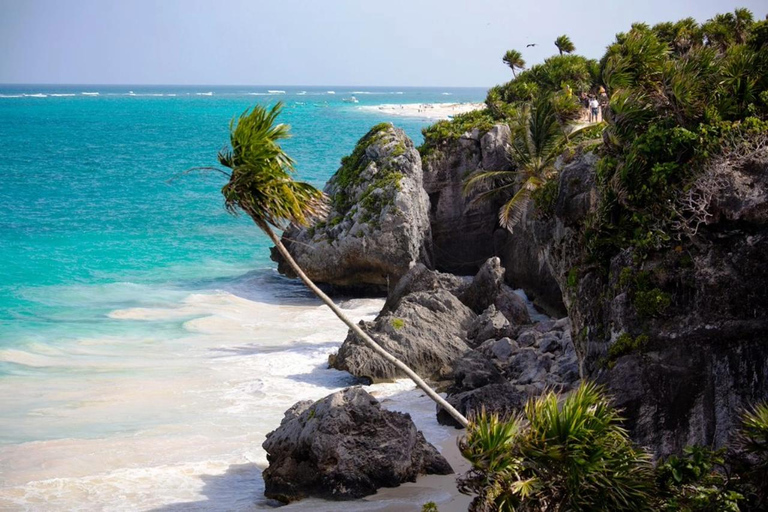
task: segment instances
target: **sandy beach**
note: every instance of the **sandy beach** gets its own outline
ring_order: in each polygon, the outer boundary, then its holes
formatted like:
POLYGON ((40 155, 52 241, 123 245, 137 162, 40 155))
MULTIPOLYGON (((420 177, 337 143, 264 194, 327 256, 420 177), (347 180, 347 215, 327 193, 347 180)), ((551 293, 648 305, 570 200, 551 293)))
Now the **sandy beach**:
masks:
POLYGON ((449 119, 453 116, 485 108, 485 103, 413 103, 411 104, 386 104, 371 106, 362 106, 357 108, 363 111, 367 111, 383 113, 396 116, 409 117, 414 117, 439 120, 444 119, 449 119))

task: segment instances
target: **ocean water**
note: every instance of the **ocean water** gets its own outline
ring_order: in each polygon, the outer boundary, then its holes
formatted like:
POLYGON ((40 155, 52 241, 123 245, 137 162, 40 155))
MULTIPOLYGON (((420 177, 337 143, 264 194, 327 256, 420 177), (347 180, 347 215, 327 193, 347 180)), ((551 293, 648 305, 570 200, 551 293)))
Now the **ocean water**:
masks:
MULTIPOLYGON (((357 140, 372 124, 391 120, 419 143, 426 119, 393 117, 359 107, 379 104, 482 101, 483 89, 338 87, 0 86, 0 309, 0 510, 256 510, 272 506, 263 499, 264 435, 278 425, 284 410, 299 399, 317 399, 353 382, 347 374, 326 368, 326 360, 345 337, 346 328, 298 283, 278 276, 269 257, 268 240, 245 218, 225 214, 219 190, 224 178, 214 174, 189 174, 172 180, 189 167, 215 164, 216 152, 226 144, 229 119, 256 103, 286 102, 282 121, 292 125, 294 137, 283 144, 297 162, 300 179, 322 186, 357 140), (354 93, 360 104, 342 101, 354 93)), ((449 434, 435 424, 432 405, 406 381, 371 388, 390 408, 409 411, 431 441, 438 442, 449 434)), ((381 306, 381 299, 353 299, 341 304, 355 318, 373 318, 381 306)), ((381 509, 387 503, 374 501, 346 506, 346 510, 381 509)), ((338 510, 339 506, 310 501, 291 508, 338 510)))

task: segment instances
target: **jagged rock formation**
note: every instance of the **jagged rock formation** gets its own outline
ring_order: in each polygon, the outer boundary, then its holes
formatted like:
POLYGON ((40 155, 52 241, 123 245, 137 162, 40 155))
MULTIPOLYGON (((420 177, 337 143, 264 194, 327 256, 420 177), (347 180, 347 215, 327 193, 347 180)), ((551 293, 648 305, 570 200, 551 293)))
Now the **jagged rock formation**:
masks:
POLYGON ((395 487, 404 482, 413 481, 421 474, 450 474, 454 472, 448 463, 415 427, 409 415, 382 409, 378 401, 360 387, 342 390, 315 402, 301 401, 288 410, 280 426, 268 435, 262 446, 267 452, 269 466, 263 473, 266 497, 285 502, 289 502, 311 497, 339 500, 355 499, 375 493, 379 487, 395 487))
POLYGON ((466 176, 478 170, 507 170, 512 168, 507 156, 507 148, 510 138, 510 131, 507 125, 499 124, 484 134, 477 130, 466 133, 456 140, 447 141, 438 149, 426 157, 424 163, 424 188, 429 195, 434 262, 437 269, 460 274, 473 274, 490 257, 496 254, 493 234, 497 224, 498 205, 491 202, 472 202, 474 195, 465 196, 462 191, 466 176))
MULTIPOLYGON (((574 388, 580 380, 578 359, 571 338, 569 320, 565 318, 558 321, 548 321, 519 327, 512 336, 505 336, 502 330, 497 331, 493 336, 478 344, 453 366, 450 376, 453 380, 448 390, 448 401, 467 417, 477 414, 483 409, 487 412, 508 416, 520 412, 528 399, 541 395, 546 390, 567 391, 574 388)), ((443 424, 457 426, 452 417, 440 409, 437 420, 443 424)), ((490 306, 488 313, 495 311, 494 306, 490 306)))
MULTIPOLYGON (((342 165, 327 184, 325 191, 332 200, 331 211, 327 219, 308 228, 290 227, 284 234, 282 240, 299 265, 313 281, 341 288, 386 290, 388 286, 395 284, 414 262, 422 261, 430 263, 430 227, 428 217, 428 198, 422 186, 421 159, 412 142, 403 131, 386 122, 374 127, 358 143, 351 155, 342 159, 342 165)), ((274 248, 271 257, 278 262, 278 271, 291 277, 296 276, 274 248)))
MULTIPOLYGON (((452 364, 466 352, 474 339, 492 331, 485 324, 477 322, 477 313, 491 307, 511 333, 510 318, 514 325, 531 321, 524 302, 503 283, 504 270, 499 264, 498 258, 489 258, 472 280, 428 270, 424 265, 414 265, 392 290, 381 313, 374 321, 361 324, 383 347, 421 375, 436 381, 441 380, 452 364), (500 312, 495 311, 494 300, 505 308, 500 312)), ((337 354, 330 358, 331 366, 374 382, 389 380, 405 376, 388 362, 382 359, 350 332, 337 354)))

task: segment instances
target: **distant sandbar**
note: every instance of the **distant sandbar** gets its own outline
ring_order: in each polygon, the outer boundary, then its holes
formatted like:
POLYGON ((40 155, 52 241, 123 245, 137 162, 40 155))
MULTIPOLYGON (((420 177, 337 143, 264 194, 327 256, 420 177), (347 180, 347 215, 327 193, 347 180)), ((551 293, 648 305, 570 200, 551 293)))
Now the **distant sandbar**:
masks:
POLYGON ((426 103, 422 104, 386 104, 371 106, 362 106, 357 108, 364 111, 376 112, 405 117, 415 117, 439 120, 440 119, 448 119, 453 116, 482 109, 486 106, 482 103, 426 103))

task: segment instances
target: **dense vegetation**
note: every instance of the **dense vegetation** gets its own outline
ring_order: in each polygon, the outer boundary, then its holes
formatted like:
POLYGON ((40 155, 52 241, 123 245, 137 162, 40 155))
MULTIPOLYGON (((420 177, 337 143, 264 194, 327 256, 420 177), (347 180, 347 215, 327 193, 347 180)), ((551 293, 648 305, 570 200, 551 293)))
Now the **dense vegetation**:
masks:
POLYGON ((741 510, 765 510, 768 460, 768 405, 763 404, 744 414, 738 442, 729 450, 712 450, 702 447, 689 447, 681 457, 673 456, 652 465, 650 455, 632 444, 621 424, 622 420, 600 387, 586 383, 561 401, 553 392, 529 401, 522 416, 505 419, 484 413, 473 419, 460 446, 462 453, 472 464, 471 470, 459 480, 459 490, 475 497, 469 509, 473 511, 522 511, 567 510, 577 512, 619 511, 734 512, 741 510))
MULTIPOLYGON (((627 294, 640 320, 651 322, 675 308, 675 300, 637 262, 653 256, 670 256, 676 266, 690 266, 695 251, 707 243, 705 230, 698 229, 708 220, 696 201, 718 193, 717 172, 768 145, 768 20, 756 21, 750 11, 741 8, 700 23, 690 18, 656 25, 637 24, 617 36, 599 61, 576 55, 569 39, 557 38, 558 54, 526 69, 522 54, 509 51, 504 60, 514 71, 513 79, 488 91, 486 109, 425 128, 422 155, 429 159, 443 144, 473 129, 486 130, 496 123, 509 123, 512 134, 510 154, 515 170, 467 177, 467 188, 490 177, 496 180, 479 199, 498 193, 505 195, 508 216, 500 216, 502 227, 513 228, 519 213, 509 205, 532 200, 540 217, 550 215, 558 194, 553 152, 537 152, 539 167, 531 166, 518 150, 532 141, 531 114, 547 112, 547 125, 560 131, 553 146, 566 161, 576 151, 594 151, 599 158, 597 168, 598 205, 581 227, 575 265, 567 275, 567 291, 574 294, 584 267, 607 274, 610 261, 627 248, 634 256, 634 265, 623 269, 617 286, 627 294), (573 122, 582 115, 585 94, 602 99, 604 120, 577 134, 568 135, 573 122)), ((768 510, 768 405, 746 412, 736 442, 721 451, 695 446, 650 466, 647 455, 627 440, 618 415, 608 407, 599 389, 587 385, 561 402, 551 394, 527 405, 524 416, 508 420, 482 415, 472 422, 462 449, 474 468, 460 483, 463 491, 476 496, 472 510, 582 510, 743 511, 768 510)), ((611 368, 623 354, 643 349, 650 337, 644 332, 624 333, 609 347, 601 366, 611 368)))
MULTIPOLYGON (((472 129, 486 130, 496 122, 515 123, 521 111, 538 102, 549 101, 563 131, 584 112, 578 100, 585 94, 605 98, 604 123, 600 128, 601 144, 592 146, 601 156, 598 169, 601 203, 598 214, 585 228, 585 243, 590 261, 604 264, 621 249, 634 246, 639 254, 672 246, 684 238, 696 235, 697 214, 680 201, 681 191, 690 190, 707 165, 720 154, 744 151, 744 140, 757 146, 768 131, 768 20, 754 22, 751 11, 738 9, 700 24, 691 18, 649 26, 638 22, 628 32, 619 34, 598 62, 573 53, 573 43, 563 35, 555 43, 560 53, 517 74, 511 81, 488 90, 485 110, 438 123, 424 130, 425 142, 420 149, 425 159, 443 144, 472 129)), ((512 50, 503 59, 515 70, 526 65, 520 53, 512 50)), ((517 191, 507 190, 511 198, 517 191)))

